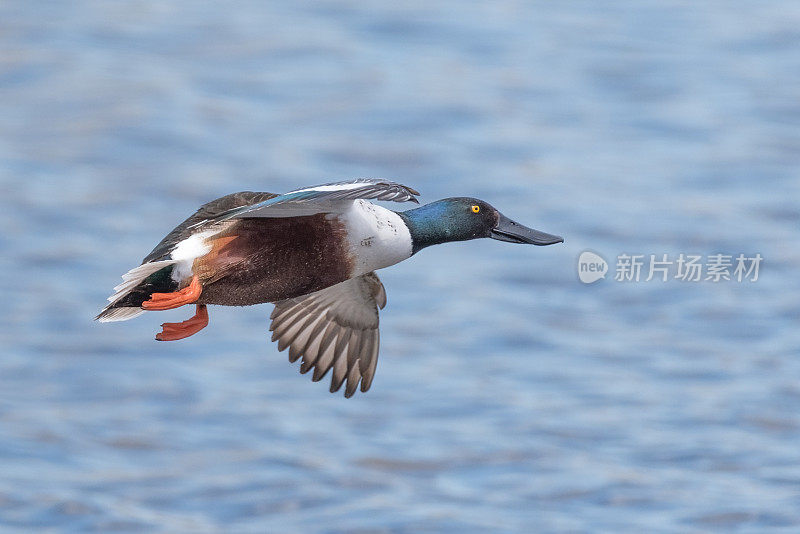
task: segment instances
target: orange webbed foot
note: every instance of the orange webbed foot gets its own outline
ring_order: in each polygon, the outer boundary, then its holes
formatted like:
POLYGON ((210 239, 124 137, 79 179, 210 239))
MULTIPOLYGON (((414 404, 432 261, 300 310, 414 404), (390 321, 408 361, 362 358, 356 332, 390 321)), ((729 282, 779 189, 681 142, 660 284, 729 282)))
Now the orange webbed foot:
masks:
POLYGON ((163 341, 172 341, 186 338, 198 332, 207 326, 209 322, 209 316, 205 305, 197 305, 196 310, 196 314, 191 318, 185 321, 178 323, 162 323, 162 333, 156 334, 156 340, 163 341))
POLYGON ((178 291, 169 293, 155 293, 151 294, 150 299, 142 303, 142 308, 149 311, 158 311, 176 308, 188 304, 195 303, 199 298, 202 292, 202 286, 197 276, 195 275, 188 286, 178 291))

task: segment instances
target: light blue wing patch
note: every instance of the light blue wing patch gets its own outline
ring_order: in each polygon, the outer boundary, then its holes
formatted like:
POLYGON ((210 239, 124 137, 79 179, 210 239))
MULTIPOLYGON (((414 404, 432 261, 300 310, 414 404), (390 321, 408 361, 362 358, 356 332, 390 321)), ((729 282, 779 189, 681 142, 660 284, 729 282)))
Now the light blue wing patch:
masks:
POLYGON ((295 190, 258 203, 233 209, 222 214, 213 220, 220 221, 234 218, 249 217, 285 217, 302 216, 335 211, 342 208, 343 203, 359 199, 370 199, 388 201, 419 203, 416 197, 419 193, 414 189, 391 181, 378 179, 359 179, 351 181, 331 183, 295 190))

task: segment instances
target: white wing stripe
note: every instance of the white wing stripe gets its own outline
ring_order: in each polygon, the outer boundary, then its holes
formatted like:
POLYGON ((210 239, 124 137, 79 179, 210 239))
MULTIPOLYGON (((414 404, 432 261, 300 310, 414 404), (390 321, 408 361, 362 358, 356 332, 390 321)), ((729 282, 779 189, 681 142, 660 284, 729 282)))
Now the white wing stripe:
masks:
POLYGON ((363 182, 357 180, 349 182, 338 182, 325 185, 314 186, 306 188, 294 190, 286 194, 309 192, 313 191, 316 192, 343 191, 355 189, 363 186, 363 182))

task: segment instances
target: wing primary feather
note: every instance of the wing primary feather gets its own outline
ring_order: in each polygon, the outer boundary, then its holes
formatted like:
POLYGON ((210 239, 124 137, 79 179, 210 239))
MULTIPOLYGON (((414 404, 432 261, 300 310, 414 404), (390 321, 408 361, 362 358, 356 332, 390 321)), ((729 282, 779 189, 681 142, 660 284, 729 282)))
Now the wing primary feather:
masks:
POLYGON ((362 377, 369 367, 370 358, 372 350, 372 346, 374 337, 374 331, 369 330, 362 333, 363 337, 361 344, 360 353, 358 358, 360 369, 359 369, 362 377))
POLYGON ((358 359, 350 369, 347 375, 345 391, 344 396, 347 398, 351 398, 358 388, 359 381, 361 377, 359 370, 358 359))
POLYGON ((372 339, 371 354, 369 358, 369 366, 363 374, 361 385, 361 391, 364 392, 368 391, 371 386, 374 377, 378 359, 379 347, 379 341, 380 335, 378 330, 376 330, 372 339))
POLYGON ((302 307, 298 307, 287 314, 282 316, 276 320, 273 321, 269 329, 273 331, 272 338, 273 342, 284 336, 289 329, 299 320, 303 309, 302 307))
POLYGON ((290 362, 293 363, 301 356, 305 354, 306 349, 313 341, 315 339, 313 335, 319 323, 325 324, 325 319, 323 314, 317 314, 312 316, 313 321, 307 321, 303 328, 298 334, 293 341, 290 348, 290 362))
MULTIPOLYGON (((319 354, 319 350, 322 339, 322 332, 318 332, 320 333, 311 339, 304 350, 303 348, 300 370, 301 374, 305 374, 312 367, 313 361, 315 361, 319 354)), ((320 324, 326 326, 325 321, 321 321, 315 328, 315 332, 319 328, 320 324)))
POLYGON ((345 397, 349 398, 356 390, 361 376, 360 369, 360 358, 363 350, 364 342, 367 332, 363 330, 352 331, 348 345, 347 362, 347 373, 346 378, 347 384, 345 390, 345 397))
POLYGON ((291 300, 286 300, 280 302, 276 304, 270 316, 270 320, 276 320, 282 315, 286 313, 295 308, 299 304, 295 301, 291 300))
POLYGON ((304 359, 302 360, 301 365, 299 370, 301 374, 305 374, 312 368, 314 364, 314 360, 309 361, 305 359, 305 355, 304 354, 304 359))
POLYGON ((305 374, 314 364, 323 349, 323 334, 329 323, 324 320, 324 315, 320 314, 320 321, 315 325, 313 330, 309 335, 309 339, 306 345, 301 350, 303 357, 303 361, 300 370, 301 374, 305 374), (314 342, 319 340, 316 349, 312 350, 314 342))
POLYGON ((340 335, 337 341, 334 359, 333 372, 330 388, 331 394, 339 390, 346 376, 347 372, 347 358, 345 351, 352 335, 352 332, 348 330, 343 330, 340 335))
POLYGON ((300 303, 295 306, 291 307, 284 313, 280 315, 275 319, 272 322, 270 329, 274 332, 272 341, 276 340, 280 337, 285 335, 288 330, 299 321, 300 321, 308 309, 303 303, 300 303))
POLYGON ((286 319, 307 308, 308 307, 308 303, 302 301, 298 302, 290 301, 283 301, 277 304, 270 317, 273 322, 277 324, 286 319))
POLYGON ((304 318, 300 317, 291 325, 285 331, 278 340, 278 350, 282 351, 294 341, 300 333, 306 329, 313 320, 317 319, 317 317, 312 315, 312 316, 304 318))
POLYGON ((326 375, 332 364, 336 353, 336 343, 334 342, 338 334, 339 328, 335 323, 331 322, 326 332, 321 344, 320 355, 317 360, 315 370, 311 381, 316 382, 320 380, 326 375))
POLYGON ((320 319, 319 323, 315 325, 313 330, 309 333, 309 340, 306 346, 302 347, 303 350, 310 348, 312 341, 316 339, 321 336, 326 329, 330 323, 326 319, 325 314, 325 310, 318 311, 320 319))
POLYGON ((348 345, 347 360, 347 365, 348 369, 355 365, 360 355, 361 347, 363 342, 364 332, 363 330, 355 330, 351 332, 351 337, 348 345))

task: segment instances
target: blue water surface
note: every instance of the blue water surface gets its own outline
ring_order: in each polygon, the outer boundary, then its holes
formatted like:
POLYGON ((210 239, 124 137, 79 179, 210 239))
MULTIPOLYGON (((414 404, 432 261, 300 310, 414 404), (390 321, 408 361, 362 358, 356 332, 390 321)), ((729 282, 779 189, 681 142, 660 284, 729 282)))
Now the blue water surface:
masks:
POLYGON ((28 2, 0 2, 0 523, 3 531, 466 533, 470 532, 798 532, 800 523, 800 11, 796 3, 743 1, 493 2, 371 2, 340 0, 285 2, 28 2), (111 289, 171 228, 206 200, 237 190, 287 191, 296 187, 360 176, 389 177, 420 189, 423 201, 465 195, 481 197, 518 221, 566 237, 566 244, 538 249, 485 240, 435 247, 381 273, 390 301, 381 318, 381 358, 372 391, 347 400, 308 380, 268 339, 269 305, 212 309, 210 328, 180 343, 154 342, 161 321, 185 319, 186 310, 154 313, 126 323, 101 324, 91 321, 111 289), (757 282, 614 282, 614 259, 620 254, 761 254, 764 259, 757 282), (585 286, 576 277, 577 255, 590 248, 612 263, 607 279, 585 286))

